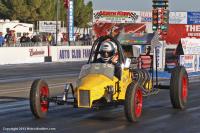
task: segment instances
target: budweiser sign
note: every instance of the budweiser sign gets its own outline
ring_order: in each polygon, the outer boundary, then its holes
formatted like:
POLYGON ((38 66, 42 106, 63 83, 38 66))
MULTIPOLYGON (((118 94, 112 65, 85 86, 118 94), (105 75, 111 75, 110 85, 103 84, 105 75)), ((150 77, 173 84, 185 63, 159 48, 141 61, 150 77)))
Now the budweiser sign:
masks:
POLYGON ((32 48, 33 49, 29 49, 29 53, 31 54, 28 54, 32 57, 33 56, 44 56, 45 52, 44 50, 40 49, 40 50, 32 48))

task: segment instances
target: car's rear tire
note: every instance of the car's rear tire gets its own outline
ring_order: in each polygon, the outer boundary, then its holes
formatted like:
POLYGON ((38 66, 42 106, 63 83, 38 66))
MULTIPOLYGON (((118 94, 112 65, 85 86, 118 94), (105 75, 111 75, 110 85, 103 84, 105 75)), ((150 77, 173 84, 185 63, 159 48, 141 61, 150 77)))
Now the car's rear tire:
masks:
POLYGON ((171 103, 173 107, 173 108, 180 109, 184 109, 186 106, 188 99, 188 75, 184 67, 182 66, 178 66, 175 68, 174 69, 171 74, 170 87, 170 95, 171 103))
POLYGON ((49 98, 49 89, 47 84, 44 80, 38 79, 36 80, 32 83, 32 84, 30 92, 30 107, 31 111, 36 118, 44 118, 46 115, 48 111, 49 105, 48 96, 49 98))
POLYGON ((129 122, 137 122, 141 116, 142 112, 142 108, 143 100, 142 91, 140 87, 139 88, 138 84, 131 83, 128 87, 126 92, 125 99, 125 104, 124 108, 125 114, 126 117, 129 122))

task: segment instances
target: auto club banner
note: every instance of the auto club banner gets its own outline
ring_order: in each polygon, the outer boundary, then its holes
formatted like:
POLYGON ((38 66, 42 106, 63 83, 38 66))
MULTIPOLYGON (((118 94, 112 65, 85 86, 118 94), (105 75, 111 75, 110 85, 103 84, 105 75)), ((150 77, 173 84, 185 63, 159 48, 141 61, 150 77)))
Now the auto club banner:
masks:
POLYGON ((169 27, 166 38, 166 42, 169 44, 178 44, 181 39, 181 38, 192 37, 196 38, 200 38, 200 25, 196 25, 180 24, 170 24, 169 27))
POLYGON ((140 17, 139 18, 140 12, 138 11, 111 11, 113 10, 106 11, 97 10, 93 11, 93 23, 136 23, 141 22, 140 17))

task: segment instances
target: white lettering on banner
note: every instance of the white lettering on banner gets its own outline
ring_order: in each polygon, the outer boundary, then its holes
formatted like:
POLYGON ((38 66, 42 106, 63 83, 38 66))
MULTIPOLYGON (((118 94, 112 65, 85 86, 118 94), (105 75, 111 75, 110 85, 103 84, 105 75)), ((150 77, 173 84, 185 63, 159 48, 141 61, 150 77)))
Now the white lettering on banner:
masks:
POLYGON ((200 32, 200 25, 186 25, 186 31, 189 32, 200 32))
POLYGON ((186 68, 187 72, 195 72, 195 68, 196 70, 195 66, 196 58, 195 57, 197 56, 193 55, 181 55, 180 58, 180 65, 184 66, 186 68))
POLYGON ((34 56, 44 56, 45 52, 44 50, 32 49, 34 48, 30 49, 29 50, 30 55, 31 57, 34 56))

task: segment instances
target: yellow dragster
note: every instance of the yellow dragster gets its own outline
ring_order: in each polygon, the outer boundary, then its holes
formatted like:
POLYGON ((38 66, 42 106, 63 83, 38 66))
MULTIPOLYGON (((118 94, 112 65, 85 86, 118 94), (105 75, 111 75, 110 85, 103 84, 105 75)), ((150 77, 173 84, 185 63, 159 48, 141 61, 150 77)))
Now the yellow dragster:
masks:
MULTIPOLYGON (((123 51, 121 44, 114 38, 110 36, 104 36, 97 39, 94 43, 92 47, 89 59, 86 65, 83 65, 77 81, 76 82, 76 88, 71 83, 66 85, 63 96, 61 97, 50 97, 47 83, 43 80, 39 79, 34 81, 31 87, 30 96, 30 104, 31 110, 33 114, 36 118, 41 118, 45 117, 49 107, 49 102, 55 102, 60 105, 63 104, 71 104, 75 107, 80 108, 97 108, 106 106, 117 105, 124 105, 124 109, 125 115, 128 121, 133 122, 137 121, 140 117, 142 113, 143 100, 143 96, 147 94, 152 94, 158 87, 153 85, 153 82, 151 76, 147 70, 140 69, 132 67, 131 65, 134 61, 124 55, 125 51, 123 51), (100 47, 103 41, 109 40, 114 42, 117 46, 118 60, 118 64, 116 65, 105 63, 100 63, 96 62, 100 55, 100 47)), ((171 100, 174 107, 184 109, 187 99, 187 82, 188 84, 187 73, 183 67, 179 67, 171 74, 173 75, 172 80, 170 87, 171 100), (183 84, 177 84, 173 82, 175 80, 183 84), (183 93, 176 94, 177 90, 183 93)))

